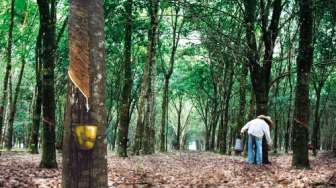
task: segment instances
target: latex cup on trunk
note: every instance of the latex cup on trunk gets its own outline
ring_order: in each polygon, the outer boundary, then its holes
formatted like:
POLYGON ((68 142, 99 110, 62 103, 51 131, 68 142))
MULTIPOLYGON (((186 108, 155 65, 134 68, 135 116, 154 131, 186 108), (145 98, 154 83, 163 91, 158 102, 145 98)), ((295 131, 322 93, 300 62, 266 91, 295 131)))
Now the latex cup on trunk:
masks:
POLYGON ((97 135, 97 126, 93 124, 79 123, 73 125, 73 130, 72 130, 76 139, 77 146, 82 150, 92 150, 94 147, 96 141, 97 135))

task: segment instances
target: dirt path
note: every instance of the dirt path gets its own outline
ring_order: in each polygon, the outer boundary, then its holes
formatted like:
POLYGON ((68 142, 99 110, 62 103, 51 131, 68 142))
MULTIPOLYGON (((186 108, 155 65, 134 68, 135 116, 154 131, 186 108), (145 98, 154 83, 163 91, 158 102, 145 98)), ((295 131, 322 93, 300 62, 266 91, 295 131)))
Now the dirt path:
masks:
MULTIPOLYGON (((159 154, 148 156, 139 156, 122 159, 111 155, 108 159, 109 179, 109 187, 182 187, 274 187, 323 187, 336 185, 335 178, 331 179, 332 175, 336 173, 336 158, 333 158, 326 154, 321 154, 315 159, 311 158, 311 170, 293 170, 290 168, 291 160, 289 155, 271 156, 272 165, 261 166, 247 165, 242 157, 230 156, 224 156, 217 154, 205 152, 180 152, 182 153, 159 154), (329 181, 329 185, 325 184, 329 181)), ((42 188, 47 187, 60 187, 61 179, 61 168, 53 170, 40 169, 38 166, 40 158, 39 155, 33 155, 22 153, 3 153, 0 159, 0 187, 14 187, 31 188, 38 187, 42 188)), ((58 164, 61 165, 61 158, 58 156, 58 164)))

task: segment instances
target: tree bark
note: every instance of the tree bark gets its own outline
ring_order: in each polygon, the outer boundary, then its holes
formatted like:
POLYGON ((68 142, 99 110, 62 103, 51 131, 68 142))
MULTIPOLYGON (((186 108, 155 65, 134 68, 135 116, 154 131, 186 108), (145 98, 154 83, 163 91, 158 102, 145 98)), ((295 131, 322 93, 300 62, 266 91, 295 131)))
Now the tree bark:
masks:
POLYGON ((6 148, 7 150, 11 150, 13 146, 13 128, 14 120, 16 112, 16 106, 20 91, 20 88, 23 75, 26 62, 25 59, 25 57, 22 57, 21 67, 20 72, 18 76, 18 81, 16 86, 15 89, 14 97, 13 101, 10 105, 9 112, 8 125, 7 127, 8 131, 7 131, 6 148))
POLYGON ((6 63, 7 61, 5 75, 3 83, 3 91, 1 100, 0 105, 0 141, 2 141, 2 131, 4 123, 4 115, 6 110, 6 106, 8 91, 8 85, 9 79, 11 72, 12 64, 11 66, 12 57, 12 53, 13 35, 14 21, 15 11, 14 13, 15 0, 11 0, 10 9, 10 21, 8 35, 8 39, 6 53, 6 63))
POLYGON ((177 114, 177 123, 176 138, 175 142, 176 144, 175 148, 176 150, 180 150, 181 148, 181 140, 182 124, 181 119, 182 113, 183 97, 184 96, 178 96, 178 104, 176 105, 174 104, 175 109, 177 114))
POLYGON ((88 78, 89 94, 88 98, 84 97, 83 93, 73 84, 73 80, 69 80, 68 85, 67 109, 64 127, 63 145, 63 160, 62 183, 63 188, 108 188, 107 169, 107 160, 106 129, 105 94, 105 82, 106 78, 104 61, 105 57, 104 46, 104 23, 103 2, 98 0, 85 1, 79 0, 72 0, 70 6, 69 30, 70 62, 75 66, 80 66, 89 72, 84 76, 88 78), (79 124, 89 124, 97 126, 97 138, 92 150, 83 150, 79 148, 72 130, 79 124), (80 49, 85 57, 79 60, 76 52, 80 49), (82 41, 88 41, 88 43, 80 42, 82 41))
POLYGON ((157 41, 158 19, 158 14, 159 4, 160 0, 149 0, 149 14, 151 18, 151 22, 149 31, 148 35, 149 41, 148 50, 148 54, 149 74, 147 82, 148 87, 147 88, 146 112, 144 115, 144 131, 143 150, 143 154, 151 154, 155 152, 155 101, 156 93, 155 89, 156 85, 155 86, 156 74, 156 47, 157 41))
POLYGON ((240 77, 239 88, 239 109, 237 119, 237 126, 236 135, 234 136, 238 136, 240 134, 240 130, 244 125, 245 120, 246 116, 245 117, 246 95, 246 89, 245 83, 246 85, 246 80, 248 72, 248 66, 246 62, 243 62, 242 67, 242 72, 240 77))
POLYGON ((42 65, 40 57, 41 57, 41 29, 40 27, 38 36, 36 40, 35 55, 35 75, 36 79, 35 92, 35 98, 33 104, 32 120, 32 125, 31 132, 29 140, 29 152, 33 154, 37 154, 38 152, 39 129, 40 128, 41 114, 42 94, 42 82, 41 73, 42 65))
POLYGON ((314 116, 314 124, 311 141, 312 141, 313 147, 313 155, 316 156, 319 149, 319 145, 320 129, 320 105, 321 93, 323 86, 323 84, 319 84, 315 89, 316 97, 315 109, 314 116))
POLYGON ((162 103, 162 112, 161 121, 160 138, 160 150, 161 152, 165 152, 166 150, 166 121, 168 114, 168 107, 169 101, 168 101, 169 83, 169 78, 165 78, 167 77, 165 75, 164 82, 163 94, 162 103))
POLYGON ((42 69, 43 74, 42 77, 42 104, 43 122, 42 155, 41 160, 40 167, 45 168, 53 168, 57 167, 56 157, 55 142, 55 99, 54 78, 55 56, 55 52, 56 46, 55 42, 56 22, 56 4, 55 0, 47 1, 41 0, 37 0, 40 16, 40 26, 42 31, 41 36, 42 49, 41 53, 42 69))
POLYGON ((215 150, 216 133, 218 121, 218 96, 217 87, 217 83, 213 82, 214 94, 212 100, 211 98, 212 102, 211 117, 210 122, 211 132, 210 130, 211 135, 210 140, 210 150, 213 151, 215 150))
POLYGON ((289 69, 288 67, 289 73, 288 81, 289 83, 289 88, 290 88, 289 92, 290 97, 289 98, 289 106, 288 110, 286 126, 285 135, 285 153, 288 153, 289 148, 290 144, 290 138, 291 122, 291 117, 292 105, 293 91, 291 75, 291 64, 289 64, 289 69))
POLYGON ((132 62, 131 58, 132 54, 131 48, 132 50, 132 12, 133 0, 129 0, 125 2, 125 8, 126 14, 125 16, 126 20, 125 25, 125 29, 124 64, 124 85, 122 93, 122 99, 120 111, 120 119, 118 129, 118 155, 121 157, 127 157, 128 137, 128 133, 130 118, 130 105, 132 86, 132 68, 131 66, 132 62))
POLYGON ((292 166, 296 168, 309 168, 309 158, 307 145, 308 143, 308 134, 309 112, 309 77, 313 61, 313 7, 313 0, 300 0, 299 3, 300 8, 299 15, 300 30, 299 53, 297 59, 297 80, 295 96, 295 107, 294 111, 293 132, 293 151, 292 166))

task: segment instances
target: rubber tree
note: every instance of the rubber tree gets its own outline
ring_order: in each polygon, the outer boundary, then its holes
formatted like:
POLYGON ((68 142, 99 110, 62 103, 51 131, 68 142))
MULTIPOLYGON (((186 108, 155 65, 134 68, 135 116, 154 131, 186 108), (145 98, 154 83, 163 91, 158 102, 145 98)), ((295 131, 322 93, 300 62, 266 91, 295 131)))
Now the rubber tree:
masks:
POLYGON ((63 142, 63 155, 62 188, 75 188, 79 187, 86 188, 95 188, 99 187, 104 188, 108 188, 107 173, 107 155, 106 130, 105 93, 105 86, 106 76, 105 69, 104 30, 104 20, 103 1, 97 0, 72 0, 70 4, 69 31, 69 48, 70 60, 68 88, 66 113, 64 125, 63 142), (89 140, 74 133, 74 130, 82 130, 77 126, 90 126, 92 128, 87 130, 83 129, 85 135, 90 135, 89 140), (82 139, 82 144, 86 143, 86 145, 80 145, 82 139), (93 128, 97 131, 92 131, 93 128))
POLYGON ((122 100, 119 114, 120 118, 118 129, 118 155, 121 157, 127 157, 128 137, 128 133, 130 118, 130 111, 132 84, 133 80, 132 79, 132 68, 131 66, 132 62, 131 58, 132 54, 132 23, 133 21, 132 16, 132 12, 133 0, 127 0, 125 3, 125 24, 124 59, 124 63, 123 67, 124 71, 124 83, 122 91, 122 100))
MULTIPOLYGON (((245 10, 246 38, 248 47, 247 51, 247 55, 250 73, 253 89, 256 99, 256 111, 257 115, 268 114, 268 107, 271 73, 273 58, 274 47, 276 43, 275 42, 277 38, 279 29, 279 23, 280 17, 282 10, 282 0, 278 0, 268 1, 261 0, 257 4, 257 0, 244 0, 245 10), (259 41, 257 38, 256 32, 258 25, 260 25, 261 35, 260 39, 264 47, 263 58, 259 58, 260 54, 257 44, 259 41), (257 23, 256 12, 257 14, 257 5, 259 5, 259 9, 260 19, 261 23, 257 23), (272 16, 269 16, 271 9, 272 11, 272 16)), ((266 141, 265 136, 263 139, 263 163, 269 163, 268 156, 266 141)))
POLYGON ((139 154, 141 149, 144 154, 149 154, 154 153, 155 135, 155 93, 156 65, 157 34, 158 28, 158 13, 160 0, 148 0, 148 10, 150 18, 150 26, 148 34, 148 45, 147 60, 144 66, 144 71, 141 84, 137 118, 136 129, 134 141, 133 151, 135 154, 139 154))
POLYGON ((42 123, 42 155, 41 160, 40 167, 45 168, 53 168, 57 167, 56 157, 55 140, 55 99, 54 76, 55 61, 56 39, 56 0, 39 0, 37 1, 40 19, 41 37, 41 55, 40 59, 42 63, 42 123))
POLYGON ((294 118, 293 123, 292 133, 293 145, 293 149, 292 166, 295 168, 309 168, 310 166, 309 162, 308 147, 307 148, 308 141, 308 137, 309 107, 310 100, 309 99, 309 88, 310 80, 309 78, 313 61, 313 0, 299 0, 299 22, 300 26, 299 47, 297 61, 297 78, 295 96, 294 118))
POLYGON ((4 123, 4 115, 6 110, 6 106, 8 93, 8 88, 9 80, 11 72, 12 64, 12 53, 13 39, 14 19, 15 13, 15 9, 14 4, 15 6, 15 0, 11 0, 10 7, 10 21, 8 33, 8 37, 6 53, 6 58, 5 56, 6 62, 6 67, 4 79, 3 84, 3 88, 2 97, 0 103, 0 141, 2 141, 2 131, 4 123))

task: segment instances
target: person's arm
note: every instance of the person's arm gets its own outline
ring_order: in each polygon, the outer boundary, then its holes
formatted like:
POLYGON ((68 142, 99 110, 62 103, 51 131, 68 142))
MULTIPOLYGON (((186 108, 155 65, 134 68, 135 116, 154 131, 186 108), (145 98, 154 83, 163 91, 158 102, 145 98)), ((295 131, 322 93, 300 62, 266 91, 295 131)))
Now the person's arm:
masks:
POLYGON ((248 122, 243 128, 242 126, 241 133, 242 135, 249 127, 250 123, 248 122))
POLYGON ((267 142, 267 143, 270 147, 272 144, 272 140, 270 134, 270 129, 268 125, 265 125, 264 128, 264 132, 267 142))

